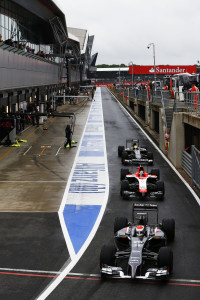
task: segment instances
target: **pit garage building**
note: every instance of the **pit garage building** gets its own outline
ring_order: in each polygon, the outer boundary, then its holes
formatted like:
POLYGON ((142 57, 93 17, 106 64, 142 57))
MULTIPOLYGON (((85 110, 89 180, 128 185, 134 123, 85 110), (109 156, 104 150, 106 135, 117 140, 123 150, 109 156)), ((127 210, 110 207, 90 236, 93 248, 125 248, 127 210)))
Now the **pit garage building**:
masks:
POLYGON ((16 112, 21 108, 25 111, 29 110, 33 105, 43 104, 43 109, 47 111, 52 103, 53 94, 62 94, 64 89, 71 86, 78 88, 80 84, 84 84, 88 82, 87 74, 90 63, 90 58, 94 36, 89 36, 87 30, 84 30, 85 36, 84 40, 80 41, 78 37, 67 26, 65 16, 62 10, 56 1, 48 0, 42 0, 38 1, 34 0, 25 1, 21 0, 0 0, 0 33, 1 37, 0 48, 0 110, 7 113, 16 112))

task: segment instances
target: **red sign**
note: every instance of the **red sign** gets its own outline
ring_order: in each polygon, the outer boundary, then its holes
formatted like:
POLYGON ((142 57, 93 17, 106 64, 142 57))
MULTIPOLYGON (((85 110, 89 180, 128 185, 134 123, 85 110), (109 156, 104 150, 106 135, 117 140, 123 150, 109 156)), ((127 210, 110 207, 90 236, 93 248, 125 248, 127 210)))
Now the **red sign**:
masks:
MULTIPOLYGON (((196 66, 192 65, 181 65, 177 66, 167 65, 158 65, 155 67, 156 71, 156 74, 166 74, 164 75, 171 74, 185 73, 187 72, 191 74, 193 73, 197 73, 197 69, 196 66)), ((138 65, 136 66, 129 66, 129 74, 154 74, 154 70, 154 66, 144 66, 138 65)))

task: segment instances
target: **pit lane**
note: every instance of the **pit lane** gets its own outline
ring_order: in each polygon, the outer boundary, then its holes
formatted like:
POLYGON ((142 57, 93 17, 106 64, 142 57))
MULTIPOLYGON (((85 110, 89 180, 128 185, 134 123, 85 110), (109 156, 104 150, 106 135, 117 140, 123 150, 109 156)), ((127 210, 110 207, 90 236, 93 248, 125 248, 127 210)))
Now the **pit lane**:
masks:
POLYGON ((65 279, 61 283, 47 299, 56 299, 57 297, 73 299, 130 299, 134 298, 149 299, 176 299, 179 297, 182 299, 197 299, 199 294, 199 273, 200 265, 199 256, 200 242, 198 238, 200 231, 200 209, 194 197, 174 171, 149 141, 144 134, 131 118, 121 107, 117 101, 104 87, 102 90, 104 121, 105 128, 108 162, 110 187, 108 203, 104 216, 96 235, 92 242, 81 259, 71 272, 82 274, 99 274, 99 254, 103 243, 113 243, 113 224, 116 216, 126 216, 131 220, 131 214, 132 202, 122 200, 119 194, 119 186, 121 163, 117 155, 117 146, 125 144, 126 138, 139 138, 141 144, 147 145, 149 151, 153 152, 155 162, 153 167, 160 168, 161 178, 165 183, 166 193, 163 202, 151 201, 159 204, 159 221, 167 217, 176 219, 176 234, 175 241, 171 244, 174 254, 174 270, 169 283, 159 283, 152 281, 142 281, 138 282, 119 280, 110 280, 105 282, 89 280, 79 280, 65 279))
MULTIPOLYGON (((20 147, 0 147, 0 161, 1 165, 0 176, 0 188, 1 192, 0 203, 0 246, 1 252, 0 263, 0 267, 4 269, 43 270, 44 272, 52 269, 57 273, 65 263, 69 261, 69 254, 60 224, 58 212, 67 182, 77 150, 77 146, 71 149, 63 149, 63 145, 65 140, 65 128, 68 121, 67 118, 50 118, 47 123, 48 129, 43 131, 43 126, 26 128, 20 138, 27 141, 20 143, 20 147)), ((40 289, 44 289, 52 279, 51 277, 41 276, 26 276, 21 271, 19 276, 13 276, 6 270, 1 272, 1 282, 0 299, 35 299, 40 289)), ((59 109, 74 111, 77 115, 76 124, 73 136, 74 140, 79 142, 83 131, 84 125, 87 119, 91 104, 90 100, 78 105, 71 105, 67 104, 59 109)))
MULTIPOLYGON (((174 172, 149 142, 132 120, 121 108, 116 100, 110 95, 108 91, 103 89, 102 94, 103 99, 104 119, 106 138, 110 184, 110 190, 107 208, 103 220, 95 237, 80 261, 71 272, 48 298, 49 299, 96 299, 131 299, 136 297, 152 299, 164 299, 181 297, 183 299, 198 299, 199 287, 195 285, 195 280, 199 280, 199 258, 198 251, 200 244, 198 238, 200 232, 199 207, 191 194, 174 172), (144 281, 138 282, 115 281, 101 282, 97 277, 94 281, 92 276, 80 276, 80 274, 99 274, 99 255, 101 246, 105 243, 113 243, 113 223, 116 216, 124 215, 131 219, 132 202, 122 201, 119 192, 119 182, 121 163, 117 155, 117 145, 125 143, 126 137, 138 137, 142 143, 147 145, 154 154, 155 162, 155 167, 159 167, 161 172, 161 180, 165 180, 166 194, 164 201, 159 203, 159 213, 160 220, 165 217, 174 217, 176 221, 176 239, 172 246, 174 253, 174 272, 171 278, 172 285, 144 281), (194 285, 173 285, 173 279, 193 281, 194 285)), ((24 214, 14 214, 10 215, 10 223, 6 224, 9 215, 1 219, 4 225, 1 229, 2 245, 6 244, 2 251, 1 267, 21 270, 22 266, 30 266, 29 256, 34 258, 31 264, 31 270, 40 270, 58 272, 67 259, 68 255, 64 242, 61 237, 59 222, 56 214, 49 214, 48 221, 42 225, 43 216, 47 221, 47 215, 26 214, 27 220, 24 214), (22 241, 20 240, 14 244, 14 236, 16 239, 26 231, 17 232, 28 225, 31 233, 35 226, 35 246, 34 244, 24 245, 27 250, 19 255, 22 241), (16 230, 10 237, 10 251, 17 255, 7 255, 8 260, 4 260, 8 250, 6 246, 7 240, 3 239, 4 233, 4 227, 13 229, 16 225, 16 230), (54 247, 55 240, 60 240, 59 249, 54 247), (46 229, 38 237, 41 227, 46 229), (56 262, 57 267, 52 268, 52 261, 56 262), (29 251, 30 245, 32 249, 30 256, 29 251), (32 218, 31 224, 29 218, 32 218)), ((52 278, 42 273, 43 276, 18 276, 11 274, 2 274, 2 284, 1 295, 2 299, 11 299, 10 295, 14 295, 14 299, 35 299, 39 293, 51 282, 52 278), (7 287, 12 287, 9 293, 7 287)), ((36 155, 41 152, 40 144, 36 155)), ((48 273, 51 277, 55 275, 48 273)))

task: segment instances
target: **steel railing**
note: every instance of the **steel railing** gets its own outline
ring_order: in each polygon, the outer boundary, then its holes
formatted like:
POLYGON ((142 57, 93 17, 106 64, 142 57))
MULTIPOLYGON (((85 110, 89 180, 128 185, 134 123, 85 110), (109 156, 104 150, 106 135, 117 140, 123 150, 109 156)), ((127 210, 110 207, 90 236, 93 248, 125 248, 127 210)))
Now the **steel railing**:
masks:
POLYGON ((192 183, 196 185, 199 189, 200 187, 200 151, 193 145, 191 146, 192 158, 192 183))
POLYGON ((187 92, 177 93, 175 95, 174 111, 181 111, 193 114, 199 115, 200 113, 200 93, 198 92, 193 92, 185 91, 187 92))
POLYGON ((182 167, 185 172, 192 178, 192 155, 186 152, 187 151, 182 151, 182 167))

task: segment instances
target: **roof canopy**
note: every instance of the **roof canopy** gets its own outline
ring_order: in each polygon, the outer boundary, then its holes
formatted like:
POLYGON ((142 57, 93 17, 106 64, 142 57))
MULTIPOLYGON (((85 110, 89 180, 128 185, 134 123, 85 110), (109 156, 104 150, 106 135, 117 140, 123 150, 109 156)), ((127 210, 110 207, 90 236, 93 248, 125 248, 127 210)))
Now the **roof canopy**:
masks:
POLYGON ((77 37, 78 37, 78 38, 80 42, 80 48, 82 51, 85 50, 87 42, 87 30, 83 29, 68 27, 68 32, 72 34, 77 37))
POLYGON ((13 18, 16 19, 18 14, 23 16, 23 18, 19 18, 18 23, 19 21, 20 30, 24 31, 29 32, 28 37, 30 41, 36 43, 36 39, 38 39, 37 43, 51 44, 56 42, 54 34, 50 21, 55 18, 59 18, 61 26, 64 28, 67 37, 67 28, 66 23, 65 16, 61 9, 58 6, 58 4, 51 0, 30 0, 26 1, 22 0, 13 0, 9 2, 9 9, 11 12, 9 11, 9 15, 13 10, 13 18), (21 7, 21 14, 16 7, 21 7))

